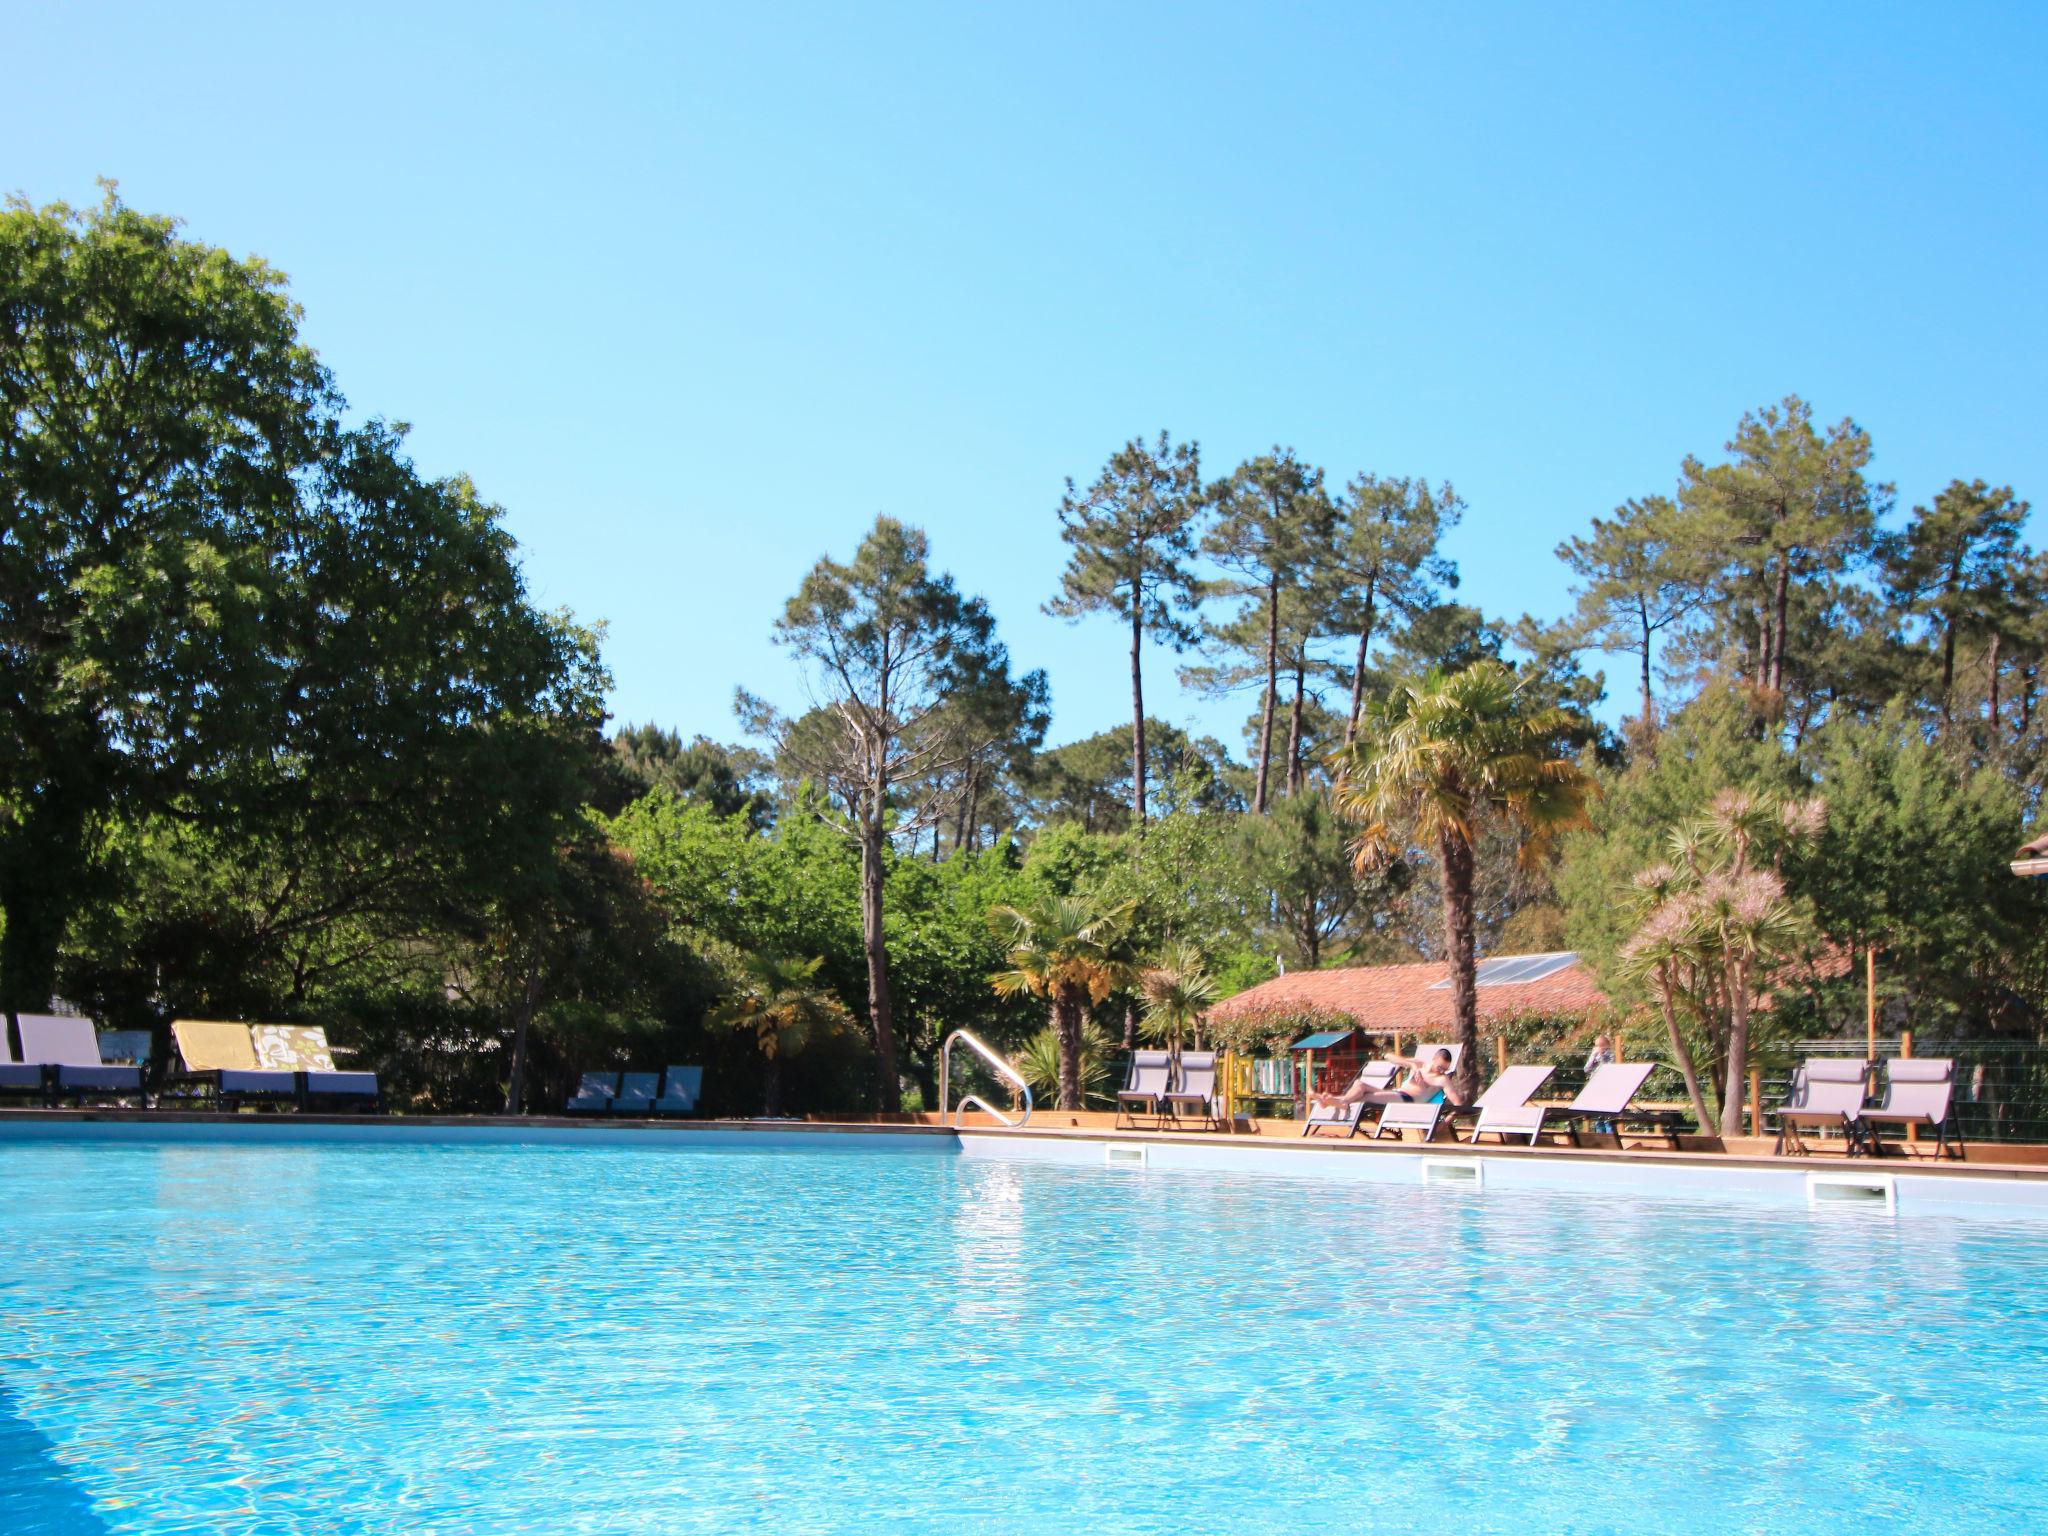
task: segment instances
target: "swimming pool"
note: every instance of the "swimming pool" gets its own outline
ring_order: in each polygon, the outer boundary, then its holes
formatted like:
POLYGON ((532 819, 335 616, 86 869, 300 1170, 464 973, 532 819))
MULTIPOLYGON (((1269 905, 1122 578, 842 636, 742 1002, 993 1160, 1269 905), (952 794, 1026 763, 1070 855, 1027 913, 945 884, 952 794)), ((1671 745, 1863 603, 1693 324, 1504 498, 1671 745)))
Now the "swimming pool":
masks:
POLYGON ((2039 1222, 1892 1220, 1876 1213, 1039 1165, 959 1157, 944 1140, 819 1137, 816 1146, 538 1145, 455 1138, 398 1143, 93 1137, 69 1131, 0 1138, 9 1235, 0 1275, 0 1531, 27 1532, 1277 1532, 1319 1528, 1495 1532, 1786 1531, 1816 1525, 2019 1533, 2048 1522, 2048 1228, 2039 1222))

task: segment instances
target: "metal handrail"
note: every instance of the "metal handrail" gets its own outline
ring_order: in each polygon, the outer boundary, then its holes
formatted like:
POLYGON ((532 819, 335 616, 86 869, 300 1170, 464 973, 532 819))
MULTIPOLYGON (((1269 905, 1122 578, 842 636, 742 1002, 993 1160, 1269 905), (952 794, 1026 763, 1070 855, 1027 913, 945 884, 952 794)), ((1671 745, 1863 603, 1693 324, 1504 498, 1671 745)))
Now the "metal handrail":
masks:
POLYGON ((942 1045, 939 1078, 941 1124, 945 1123, 949 1112, 950 1094, 950 1053, 955 1040, 963 1040, 989 1064, 1018 1087, 1023 1094, 1024 1108, 1021 1118, 1013 1120, 974 1093, 963 1096, 957 1108, 962 1115, 970 1107, 980 1108, 1006 1127, 1015 1128, 1027 1125, 1033 1111, 1033 1098, 1029 1085, 1013 1065, 967 1029, 956 1029, 948 1035, 942 1045))

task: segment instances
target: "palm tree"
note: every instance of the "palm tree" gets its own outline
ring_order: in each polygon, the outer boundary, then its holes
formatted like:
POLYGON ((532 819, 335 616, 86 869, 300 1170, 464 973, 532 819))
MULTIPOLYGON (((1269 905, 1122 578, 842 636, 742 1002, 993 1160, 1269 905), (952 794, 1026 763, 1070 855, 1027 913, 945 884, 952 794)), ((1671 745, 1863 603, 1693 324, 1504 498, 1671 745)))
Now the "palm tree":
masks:
POLYGON ((1434 671, 1419 682, 1400 686, 1370 707, 1367 726, 1352 745, 1336 754, 1338 808, 1362 827, 1355 854, 1361 869, 1383 862, 1396 852, 1397 827, 1411 829, 1414 841, 1433 848, 1442 868, 1443 923, 1461 1057, 1457 1082, 1467 1098, 1476 1090, 1478 1061, 1474 908, 1475 848, 1487 820, 1502 819, 1524 833, 1523 858, 1532 861, 1561 833, 1587 824, 1586 805, 1595 787, 1588 774, 1554 747, 1570 718, 1560 709, 1533 706, 1521 696, 1508 667, 1484 660, 1451 676, 1434 671))
POLYGON ((764 1060, 764 1114, 772 1117, 780 1112, 781 1062, 803 1051, 817 1035, 833 1033, 852 1024, 852 1017, 839 998, 814 983, 823 957, 803 960, 763 951, 743 954, 739 957, 737 985, 707 1016, 708 1027, 752 1034, 764 1060))
POLYGON ((987 915, 991 929, 1006 946, 1009 968, 991 976, 991 984, 1000 996, 1040 995, 1050 999, 1059 1060, 1057 1108, 1075 1110, 1082 1108, 1082 1031, 1088 1004, 1098 1003, 1130 980, 1131 967, 1119 952, 1124 930, 1136 906, 1135 901, 1102 910, 1077 897, 1047 896, 1023 906, 997 905, 987 915))
POLYGON ((1198 948, 1182 943, 1171 949, 1157 966, 1145 970, 1140 979, 1144 1013, 1143 1033, 1148 1040, 1166 1043, 1177 1056, 1183 1034, 1194 1033, 1198 1046, 1200 1024, 1210 1006, 1215 1003, 1219 989, 1198 948))
POLYGON ((1715 797, 1704 817, 1671 829, 1668 840, 1672 860, 1642 871, 1633 883, 1636 930, 1621 953, 1619 975, 1652 983, 1663 1010, 1674 1053, 1703 1131, 1709 1123, 1693 1057, 1681 1033, 1681 1011, 1703 1027, 1716 1078, 1721 1136, 1739 1135, 1753 1015, 1775 965, 1797 956, 1813 935, 1808 913, 1788 898, 1782 878, 1758 857, 1767 850, 1777 857, 1820 831, 1826 807, 1817 799, 1787 801, 1728 789, 1715 797))

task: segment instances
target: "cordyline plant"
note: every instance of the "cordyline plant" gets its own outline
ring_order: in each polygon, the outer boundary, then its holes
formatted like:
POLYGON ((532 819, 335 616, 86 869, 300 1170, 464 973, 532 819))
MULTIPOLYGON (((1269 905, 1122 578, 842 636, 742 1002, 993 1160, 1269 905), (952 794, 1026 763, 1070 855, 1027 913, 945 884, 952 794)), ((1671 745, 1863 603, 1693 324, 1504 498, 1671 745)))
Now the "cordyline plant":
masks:
POLYGON ((1670 859, 1637 874, 1630 895, 1638 926, 1622 952, 1622 973, 1651 985, 1666 1022, 1674 1062, 1684 1077, 1692 1110, 1703 1128, 1711 1124, 1699 1069, 1687 1039, 1688 1025, 1704 1037, 1719 1104, 1719 1135, 1739 1135, 1752 1018, 1775 966, 1798 955, 1814 936, 1811 919, 1787 894, 1776 866, 1788 849, 1819 834, 1826 812, 1820 799, 1785 800, 1729 789, 1716 796, 1705 816, 1670 831, 1670 859))
POLYGON ((1077 1110, 1083 1107, 1082 1035, 1088 1007, 1129 984, 1133 970, 1121 949, 1136 901, 1104 909, 1078 898, 1049 896, 1024 906, 1002 904, 989 909, 988 924, 1005 946, 1008 968, 990 977, 997 994, 1006 997, 1033 995, 1049 998, 1058 1056, 1058 1109, 1077 1110))

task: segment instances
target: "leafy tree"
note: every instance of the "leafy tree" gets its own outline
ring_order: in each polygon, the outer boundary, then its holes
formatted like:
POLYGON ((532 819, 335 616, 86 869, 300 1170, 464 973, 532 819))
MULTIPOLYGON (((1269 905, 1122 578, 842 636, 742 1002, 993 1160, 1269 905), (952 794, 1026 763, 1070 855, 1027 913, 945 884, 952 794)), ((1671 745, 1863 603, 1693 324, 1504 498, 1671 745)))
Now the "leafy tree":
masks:
MULTIPOLYGON (((1882 986, 1921 1031, 2020 1031, 2039 1026, 2038 999, 2048 903, 2042 882, 2015 880, 2006 869, 2012 851, 2022 841, 2028 795, 1993 766, 1973 767, 1925 737, 1901 704, 1874 721, 1833 721, 1815 740, 1814 771, 1829 804, 1826 828, 1784 871, 1793 890, 1811 902, 1819 929, 1838 947, 1879 950, 1882 986)), ((1860 1017, 1860 975, 1829 985, 1836 1017, 1860 1017)))
POLYGON ((95 833, 118 808, 137 811, 209 792, 219 769, 256 742, 278 570, 299 527, 299 477, 321 452, 334 397, 326 374, 298 334, 298 313, 275 270, 180 237, 174 221, 135 213, 107 186, 104 202, 92 211, 9 200, 0 221, 0 623, 0 916, 0 1002, 10 1014, 47 1003, 63 934, 83 895, 95 833))
POLYGON ((903 804, 898 793, 921 784, 942 783, 976 748, 943 708, 953 687, 983 675, 992 663, 994 622, 982 600, 962 597, 950 577, 930 572, 927 540, 922 531, 883 516, 861 543, 851 563, 820 559, 776 624, 776 638, 806 664, 826 706, 801 720, 806 732, 742 694, 741 708, 845 808, 843 827, 860 854, 862 927, 867 971, 867 1010, 875 1048, 878 1106, 888 1112, 901 1100, 884 921, 884 894, 890 837, 911 836, 940 819, 947 806, 941 793, 903 804))
POLYGON ((650 724, 625 727, 615 734, 610 744, 618 764, 633 786, 612 810, 614 814, 627 800, 656 787, 664 788, 684 800, 702 802, 717 816, 743 815, 756 831, 772 822, 774 799, 758 782, 768 766, 761 755, 745 747, 726 746, 701 735, 686 744, 676 732, 650 724))
POLYGON ((1437 552, 1443 534, 1458 523, 1466 507, 1447 481, 1433 491, 1425 480, 1361 475, 1354 477, 1337 503, 1337 536, 1319 573, 1328 595, 1332 630, 1357 633, 1358 643, 1350 680, 1350 703, 1343 745, 1352 744, 1365 700, 1372 644, 1389 616, 1406 621, 1437 602, 1439 589, 1457 586, 1457 568, 1437 552))
MULTIPOLYGON (((1133 800, 1127 777, 1133 762, 1120 731, 1110 729, 1037 755, 1019 776, 1025 807, 1041 827, 1075 822, 1088 831, 1122 831, 1129 828, 1133 800)), ((1156 785, 1171 784, 1182 799, 1203 809, 1234 809, 1242 803, 1230 781, 1230 761, 1222 745, 1210 738, 1195 738, 1157 718, 1147 723, 1148 761, 1156 785)))
MULTIPOLYGON (((1229 575, 1219 590, 1244 600, 1235 625, 1208 628, 1209 639, 1225 651, 1243 651, 1262 658, 1264 678, 1253 810, 1262 813, 1268 804, 1273 731, 1281 660, 1283 604, 1300 589, 1310 568, 1313 550, 1328 543, 1335 509, 1323 488, 1323 471, 1300 463, 1292 449, 1275 448, 1270 453, 1248 461, 1211 491, 1217 515, 1201 546, 1229 575)), ((1297 646, 1298 665, 1305 668, 1306 641, 1297 646)), ((1210 687, 1232 686, 1219 678, 1210 687)))
POLYGON ((1246 876, 1255 892, 1270 893, 1270 919, 1279 934, 1290 967, 1313 970, 1324 963, 1327 948, 1362 918, 1370 926, 1408 883, 1408 866, 1398 860, 1361 872, 1352 856, 1350 831, 1325 790, 1278 801, 1266 815, 1243 818, 1237 839, 1246 876))
POLYGON ((1531 854, 1544 850, 1562 833, 1584 824, 1593 782, 1575 762, 1556 754, 1554 743, 1570 722, 1556 709, 1527 707, 1507 667, 1483 661, 1458 674, 1433 674, 1418 684, 1405 685, 1371 707, 1368 729, 1344 758, 1336 793, 1338 809, 1362 826, 1357 852, 1362 868, 1389 860, 1406 840, 1401 828, 1434 853, 1442 873, 1444 945, 1450 966, 1457 1035, 1463 1047, 1458 1079, 1467 1096, 1476 1089, 1477 1057, 1473 883, 1475 848, 1485 822, 1501 819, 1523 831, 1531 854))
POLYGON ((1801 665, 1801 647, 1826 630, 1840 578, 1868 556, 1877 519, 1889 508, 1891 488, 1865 478, 1872 451, 1869 435, 1849 420, 1823 430, 1815 426, 1811 406, 1796 396, 1744 416, 1727 448, 1728 462, 1709 466, 1690 456, 1682 467, 1680 497, 1692 549, 1715 549, 1722 556, 1711 644, 1740 658, 1740 671, 1774 708, 1782 707, 1790 689, 1810 687, 1815 673, 1801 665))
POLYGON ((1072 1110, 1083 1107, 1083 1027, 1089 1003, 1098 1003, 1129 982, 1131 968, 1121 949, 1123 930, 1133 912, 1132 904, 1103 908, 1077 898, 1048 896, 1025 905, 999 904, 990 910, 987 921, 1006 948, 1006 967, 990 977, 998 996, 1043 996, 1051 1002, 1053 1030, 1058 1044, 1058 1108, 1072 1110))
POLYGON ((1685 623, 1706 601, 1708 569, 1689 537, 1678 507, 1667 497, 1650 497, 1623 503, 1611 520, 1594 518, 1590 537, 1573 537, 1558 547, 1557 554, 1581 584, 1574 590, 1578 613, 1567 624, 1572 643, 1590 644, 1604 651, 1630 653, 1639 660, 1642 709, 1640 733, 1646 742, 1654 737, 1656 720, 1652 681, 1657 641, 1663 633, 1685 623))
POLYGON ((1951 722, 1959 641, 1965 638, 1983 638, 1996 643, 2016 627, 2020 616, 2018 585, 2026 566, 2021 534, 2030 508, 2007 488, 1955 480, 1936 497, 1932 506, 1915 506, 1906 529, 1878 541, 1884 580, 1893 602, 1908 616, 1925 624, 1937 642, 1939 658, 1938 700, 1944 728, 1951 722))
POLYGON ((845 1007, 836 996, 814 983, 823 958, 797 959, 755 950, 739 957, 733 987, 707 1017, 707 1026, 748 1037, 764 1061, 764 1115, 774 1117, 781 1113, 781 1068, 784 1061, 803 1052, 815 1038, 832 1034, 852 1022, 845 1007))
POLYGON ((1197 444, 1174 444, 1163 430, 1153 446, 1136 437, 1117 451, 1084 495, 1070 478, 1059 511, 1062 538, 1071 549, 1060 596, 1048 604, 1046 611, 1076 619, 1090 612, 1112 612, 1129 624, 1132 707, 1130 787, 1133 820, 1141 830, 1146 820, 1147 722, 1144 710, 1141 655, 1146 634, 1179 650, 1195 638, 1188 616, 1194 602, 1195 580, 1190 568, 1203 501, 1197 444))

